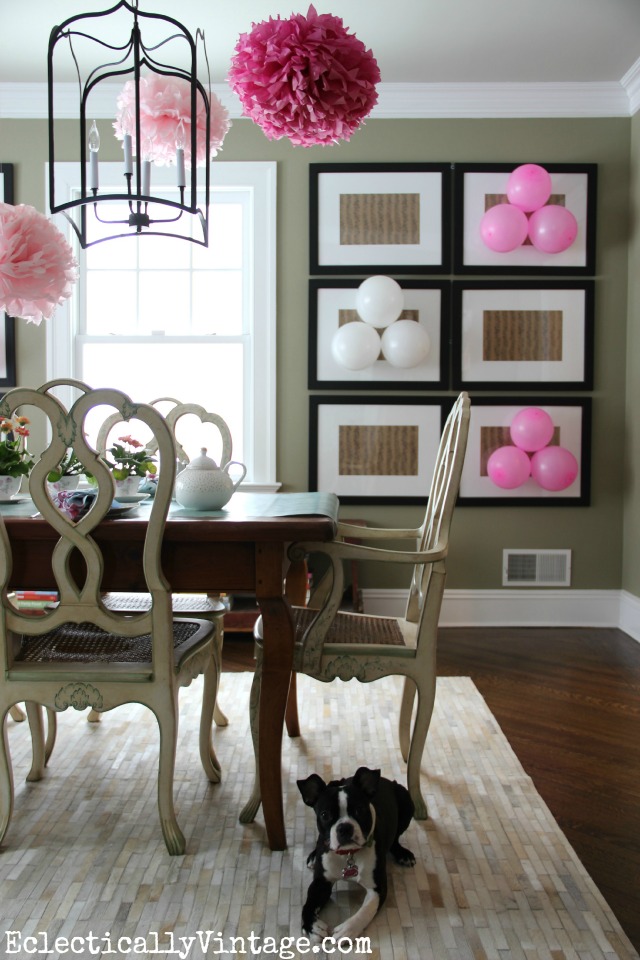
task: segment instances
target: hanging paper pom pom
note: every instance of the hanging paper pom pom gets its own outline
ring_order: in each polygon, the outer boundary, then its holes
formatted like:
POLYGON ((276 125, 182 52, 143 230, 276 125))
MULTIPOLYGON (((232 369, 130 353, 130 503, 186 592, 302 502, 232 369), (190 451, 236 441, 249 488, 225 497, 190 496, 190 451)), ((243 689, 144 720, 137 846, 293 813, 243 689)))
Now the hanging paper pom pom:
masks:
POLYGON ((371 51, 344 27, 342 19, 330 14, 319 14, 310 5, 307 15, 295 14, 285 20, 278 18, 253 24, 250 32, 240 36, 228 77, 229 84, 241 101, 244 113, 258 124, 269 139, 289 138, 292 144, 304 146, 322 145, 342 139, 348 140, 377 102, 376 84, 380 81, 380 71, 371 51))
MULTIPOLYGON (((140 110, 141 136, 145 158, 152 160, 159 166, 175 163, 177 139, 184 139, 185 163, 191 166, 191 85, 187 80, 155 74, 140 79, 140 110), (183 131, 179 134, 178 127, 182 121, 183 131)), ((116 137, 121 141, 125 134, 131 134, 134 154, 136 154, 135 125, 135 82, 129 79, 118 96, 116 120, 113 125, 116 137)), ((216 156, 231 125, 228 112, 213 92, 210 96, 210 159, 216 156)), ((206 161, 206 113, 205 104, 201 94, 196 92, 196 116, 197 138, 196 166, 204 166, 206 161)))
POLYGON ((46 217, 31 206, 0 203, 0 307, 10 315, 38 324, 45 318, 50 318, 56 307, 70 296, 77 277, 77 264, 71 248, 58 228, 46 217))

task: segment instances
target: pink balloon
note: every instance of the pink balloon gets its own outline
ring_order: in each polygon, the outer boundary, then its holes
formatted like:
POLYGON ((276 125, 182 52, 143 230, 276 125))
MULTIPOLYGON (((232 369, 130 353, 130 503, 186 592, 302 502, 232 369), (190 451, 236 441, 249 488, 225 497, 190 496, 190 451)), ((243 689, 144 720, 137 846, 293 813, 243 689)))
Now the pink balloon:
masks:
POLYGON ((506 203, 496 205, 488 209, 482 218, 480 225, 480 231, 483 242, 492 250, 496 252, 508 252, 514 250, 523 243, 527 236, 528 228, 528 220, 524 212, 511 204, 506 203))
POLYGON ((547 412, 537 407, 530 407, 523 409, 517 413, 512 421, 510 428, 511 439, 516 446, 524 451, 531 452, 539 450, 547 445, 553 437, 554 429, 553 421, 547 412))
POLYGON ((516 168, 509 177, 507 184, 507 195, 509 202, 523 211, 528 212, 534 211, 546 204, 551 194, 552 186, 551 178, 546 169, 536 164, 525 164, 516 168))
POLYGON ((568 209, 559 205, 547 205, 535 211, 529 219, 528 231, 530 240, 536 249, 546 253, 559 253, 569 248, 575 240, 578 232, 578 225, 575 217, 568 209))
POLYGON ((576 459, 570 451, 560 446, 548 446, 534 454, 531 460, 531 473, 536 482, 545 490, 558 491, 568 488, 575 480, 578 474, 579 467, 576 459))
POLYGON ((504 489, 513 489, 522 485, 529 478, 531 467, 531 460, 524 451, 514 446, 503 446, 492 453, 487 462, 487 473, 493 483, 504 489))

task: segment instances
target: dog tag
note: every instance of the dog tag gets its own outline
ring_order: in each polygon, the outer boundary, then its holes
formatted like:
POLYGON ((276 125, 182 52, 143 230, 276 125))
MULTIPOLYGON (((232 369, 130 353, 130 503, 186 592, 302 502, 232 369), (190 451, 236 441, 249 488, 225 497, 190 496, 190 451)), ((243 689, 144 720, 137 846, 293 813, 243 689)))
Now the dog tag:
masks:
POLYGON ((354 860, 353 855, 349 853, 345 866, 342 871, 342 879, 352 879, 358 876, 358 867, 354 860))

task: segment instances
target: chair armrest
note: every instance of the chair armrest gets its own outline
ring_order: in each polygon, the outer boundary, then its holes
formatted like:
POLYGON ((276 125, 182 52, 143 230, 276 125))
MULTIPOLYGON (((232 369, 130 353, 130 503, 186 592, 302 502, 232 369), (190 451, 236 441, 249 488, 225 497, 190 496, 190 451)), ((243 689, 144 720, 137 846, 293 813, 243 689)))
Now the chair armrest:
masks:
POLYGON ((338 521, 337 530, 337 537, 353 537, 360 540, 371 539, 379 540, 388 539, 419 539, 422 534, 422 528, 416 528, 407 529, 403 528, 379 528, 367 526, 361 526, 338 521))
POLYGON ((384 562, 420 564, 437 562, 447 556, 448 548, 423 551, 391 550, 357 544, 345 543, 341 541, 334 541, 327 543, 313 542, 292 544, 289 550, 289 557, 296 560, 302 554, 325 553, 333 560, 370 560, 384 562))

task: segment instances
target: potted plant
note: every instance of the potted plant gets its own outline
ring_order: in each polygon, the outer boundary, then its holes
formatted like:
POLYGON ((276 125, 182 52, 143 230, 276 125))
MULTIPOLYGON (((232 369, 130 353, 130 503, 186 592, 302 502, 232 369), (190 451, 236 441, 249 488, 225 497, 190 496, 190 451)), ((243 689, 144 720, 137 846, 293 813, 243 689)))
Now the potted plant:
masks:
POLYGON ((116 481, 116 498, 120 495, 132 496, 137 494, 141 479, 149 475, 153 476, 158 472, 154 457, 150 455, 142 443, 131 436, 118 437, 120 438, 107 451, 106 461, 116 481))
POLYGON ((64 490, 74 490, 77 488, 81 475, 86 472, 84 466, 72 450, 68 450, 63 458, 57 468, 49 472, 47 480, 51 490, 57 492, 64 490))
POLYGON ((20 488, 22 477, 28 476, 34 464, 34 460, 26 447, 26 439, 29 435, 28 425, 30 421, 27 417, 17 416, 12 420, 0 419, 0 499, 7 500, 16 494, 20 488))

